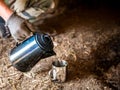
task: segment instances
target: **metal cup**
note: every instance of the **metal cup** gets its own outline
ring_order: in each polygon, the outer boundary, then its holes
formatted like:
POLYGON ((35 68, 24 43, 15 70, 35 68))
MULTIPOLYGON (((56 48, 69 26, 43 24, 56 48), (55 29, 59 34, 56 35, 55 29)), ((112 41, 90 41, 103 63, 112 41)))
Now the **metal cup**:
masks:
POLYGON ((66 81, 67 69, 67 65, 68 65, 67 61, 63 60, 57 60, 59 61, 54 61, 52 64, 52 68, 49 72, 49 75, 52 81, 59 82, 65 82, 66 81))

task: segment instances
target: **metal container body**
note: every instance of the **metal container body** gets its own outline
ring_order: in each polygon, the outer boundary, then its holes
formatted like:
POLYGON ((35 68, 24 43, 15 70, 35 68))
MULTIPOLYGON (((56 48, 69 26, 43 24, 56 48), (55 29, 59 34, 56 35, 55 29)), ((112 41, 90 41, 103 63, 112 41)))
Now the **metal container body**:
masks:
MULTIPOLYGON (((40 43, 38 43, 37 39, 36 41, 36 36, 37 36, 39 35, 34 35, 32 36, 20 44, 16 47, 11 50, 10 55, 10 60, 12 63, 14 67, 23 72, 27 72, 27 71, 31 70, 31 68, 44 56, 45 58, 45 55, 46 51, 41 48, 40 43)), ((49 55, 47 57, 51 56, 53 55, 49 55)))

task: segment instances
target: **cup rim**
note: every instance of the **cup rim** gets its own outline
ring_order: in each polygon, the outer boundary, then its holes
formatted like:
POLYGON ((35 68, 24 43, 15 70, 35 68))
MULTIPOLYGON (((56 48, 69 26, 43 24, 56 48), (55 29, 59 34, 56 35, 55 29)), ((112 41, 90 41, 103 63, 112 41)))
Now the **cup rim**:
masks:
POLYGON ((66 67, 68 64, 66 60, 56 60, 52 62, 52 66, 59 67, 66 67), (63 62, 62 65, 58 66, 59 65, 55 65, 57 64, 55 63, 59 61, 62 61, 63 62))

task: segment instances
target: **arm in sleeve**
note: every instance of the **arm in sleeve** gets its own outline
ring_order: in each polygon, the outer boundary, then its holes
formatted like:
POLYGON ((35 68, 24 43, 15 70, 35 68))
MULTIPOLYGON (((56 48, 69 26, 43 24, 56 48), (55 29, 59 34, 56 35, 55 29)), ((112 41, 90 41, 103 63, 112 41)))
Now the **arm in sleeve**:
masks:
POLYGON ((0 16, 6 21, 7 21, 9 17, 13 14, 13 11, 5 4, 4 0, 0 0, 0 16))

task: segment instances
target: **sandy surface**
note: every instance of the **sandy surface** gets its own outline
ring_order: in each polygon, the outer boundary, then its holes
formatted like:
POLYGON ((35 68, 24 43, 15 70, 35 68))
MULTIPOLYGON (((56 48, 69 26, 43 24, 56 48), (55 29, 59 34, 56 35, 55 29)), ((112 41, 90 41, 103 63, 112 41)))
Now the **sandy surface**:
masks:
POLYGON ((57 55, 44 59, 43 59, 36 64, 36 65, 30 72, 24 73, 18 71, 13 67, 9 61, 8 54, 11 49, 15 46, 15 42, 12 38, 6 39, 0 39, 0 90, 119 90, 120 88, 120 29, 120 17, 119 19, 120 14, 117 12, 113 10, 105 8, 97 8, 81 7, 66 12, 63 14, 45 21, 45 23, 40 27, 45 30, 51 29, 50 30, 49 32, 56 32, 57 34, 52 37, 54 45, 54 49, 57 55), (64 83, 55 83, 50 80, 48 73, 51 68, 51 63, 55 60, 59 60, 57 59, 62 59, 68 61, 68 70, 67 81, 64 83))

